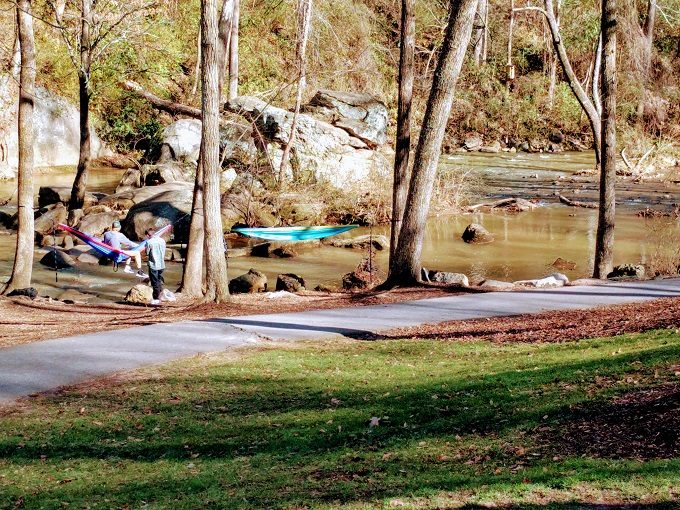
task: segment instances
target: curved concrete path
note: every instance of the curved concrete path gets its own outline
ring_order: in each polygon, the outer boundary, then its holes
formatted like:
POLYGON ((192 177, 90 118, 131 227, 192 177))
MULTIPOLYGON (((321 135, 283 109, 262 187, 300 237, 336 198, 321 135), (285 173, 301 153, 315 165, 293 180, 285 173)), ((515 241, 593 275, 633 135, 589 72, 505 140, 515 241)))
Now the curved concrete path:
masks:
POLYGON ((536 313, 551 310, 578 309, 680 296, 680 278, 629 283, 610 283, 598 286, 458 295, 381 305, 291 313, 219 318, 170 324, 160 324, 37 342, 0 350, 0 402, 120 371, 202 353, 218 351, 254 343, 261 339, 290 340, 336 337, 360 337, 395 328, 454 320, 536 313))

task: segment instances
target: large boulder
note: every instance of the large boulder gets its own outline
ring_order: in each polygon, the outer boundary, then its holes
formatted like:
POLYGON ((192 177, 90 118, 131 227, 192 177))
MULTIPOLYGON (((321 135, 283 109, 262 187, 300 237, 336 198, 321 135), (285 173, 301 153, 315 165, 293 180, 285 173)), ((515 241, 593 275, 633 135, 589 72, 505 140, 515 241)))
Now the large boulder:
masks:
POLYGON ((104 232, 111 227, 113 222, 119 219, 119 213, 114 211, 102 212, 92 214, 88 214, 83 217, 78 224, 78 230, 79 230, 89 235, 97 237, 101 237, 104 232))
POLYGON ((229 281, 229 291, 234 294, 243 293, 252 293, 265 292, 267 289, 267 277, 261 272, 251 268, 248 273, 239 276, 229 281))
POLYGON ((303 278, 297 275, 290 273, 283 274, 279 274, 277 278, 276 287, 275 291, 285 291, 295 293, 305 289, 305 282, 303 278))
POLYGON ((144 165, 139 168, 132 168, 128 169, 121 179, 116 189, 116 193, 122 192, 145 186, 154 186, 172 182, 193 182, 193 175, 195 171, 195 165, 190 163, 182 163, 175 161, 167 161, 154 165, 144 165))
MULTIPOLYGON (((71 195, 72 187, 68 186, 43 186, 39 188, 38 197, 38 205, 40 209, 56 203, 61 203, 65 205, 69 204, 71 195)), ((83 207, 91 207, 97 204, 100 198, 106 195, 99 193, 86 192, 83 207)))
POLYGON ((68 209, 61 203, 57 203, 35 219, 34 226, 34 231, 44 236, 53 231, 58 223, 65 223, 68 216, 68 209))
MULTIPOLYGON (((345 187, 350 183, 364 180, 374 173, 390 175, 390 160, 380 151, 354 148, 356 138, 344 130, 304 113, 298 116, 296 127, 296 134, 293 145, 293 166, 299 175, 325 181, 336 187, 345 187)), ((229 103, 229 108, 237 112, 254 122, 261 134, 268 144, 267 149, 274 168, 279 168, 282 155, 282 147, 290 140, 293 114, 257 98, 241 95, 229 103)))
MULTIPOLYGON (((80 136, 79 112, 77 107, 64 98, 53 94, 44 88, 38 87, 35 92, 34 101, 34 115, 33 124, 36 137, 34 144, 34 165, 38 167, 76 165, 79 158, 80 136)), ((0 176, 7 178, 15 178, 18 162, 17 121, 18 87, 9 75, 0 76, 0 129, 0 144, 4 150, 0 151, 0 176)), ((93 128, 91 134, 92 154, 93 158, 109 155, 110 151, 106 149, 93 128)))
POLYGON ((173 236, 176 243, 188 243, 188 237, 193 194, 193 189, 176 189, 162 192, 132 206, 122 224, 122 232, 132 240, 142 240, 148 228, 158 228, 169 223, 173 224, 173 236))
POLYGON ((441 284, 458 286, 469 287, 469 282, 468 278, 465 274, 459 273, 436 271, 432 270, 428 271, 423 268, 423 272, 426 280, 433 283, 441 283, 441 284))
POLYGON ((380 251, 389 249, 389 241, 385 235, 362 235, 356 237, 344 239, 344 238, 330 240, 329 243, 331 246, 355 249, 368 249, 370 245, 374 249, 380 251))
POLYGON ((60 250, 51 249, 45 254, 40 261, 41 264, 53 269, 65 269, 70 268, 75 266, 75 261, 71 256, 60 250))
MULTIPOLYGON (((167 126, 163 132, 163 142, 159 163, 163 163, 171 160, 193 162, 197 161, 200 147, 202 123, 197 119, 180 119, 167 126)), ((252 129, 249 125, 233 122, 225 122, 220 127, 220 150, 227 153, 227 160, 237 161, 247 165, 257 157, 257 151, 252 136, 252 129)))
POLYGON ((135 205, 150 199, 157 195, 170 191, 183 191, 187 190, 193 193, 193 183, 187 182, 170 182, 156 186, 149 186, 122 191, 102 198, 99 203, 118 210, 122 210, 129 209, 135 205))
POLYGON ((386 140, 386 132, 388 121, 388 111, 384 103, 374 96, 363 93, 344 92, 329 90, 319 90, 305 107, 304 111, 320 117, 345 131, 364 142, 370 147, 376 147, 384 144, 386 140))
POLYGON ((494 240, 493 235, 486 230, 482 225, 472 223, 467 226, 464 231, 462 235, 462 239, 467 243, 474 244, 483 244, 492 242, 494 240))

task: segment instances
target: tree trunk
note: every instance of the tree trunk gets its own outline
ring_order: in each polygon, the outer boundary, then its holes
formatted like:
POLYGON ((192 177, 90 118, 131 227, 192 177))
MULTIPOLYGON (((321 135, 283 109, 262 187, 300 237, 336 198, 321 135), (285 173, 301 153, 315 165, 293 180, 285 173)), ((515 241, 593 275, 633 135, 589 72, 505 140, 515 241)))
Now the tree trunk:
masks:
POLYGON ((10 70, 12 78, 16 81, 20 81, 21 65, 21 49, 19 29, 18 23, 17 19, 16 31, 11 55, 10 70))
POLYGON ((296 133, 296 127, 302 100, 302 96, 306 86, 306 48, 310 30, 312 11, 312 0, 298 0, 297 14, 298 18, 297 28, 296 61, 298 69, 298 75, 296 97, 293 117, 291 125, 291 133, 283 152, 279 172, 279 185, 283 187, 291 149, 296 133))
POLYGON ((33 117, 34 107, 35 69, 35 48, 33 26, 33 19, 31 13, 31 0, 18 0, 17 5, 17 21, 21 52, 20 87, 18 114, 18 230, 13 269, 10 279, 2 293, 8 293, 13 290, 30 287, 34 254, 34 214, 33 210, 34 198, 33 190, 34 136, 33 117))
POLYGON ((603 0, 601 24, 603 53, 602 74, 602 97, 603 101, 602 130, 602 165, 600 177, 600 201, 595 256, 594 278, 605 279, 613 267, 615 212, 616 149, 616 105, 617 83, 616 58, 617 37, 616 0, 603 0))
POLYGON ((208 301, 223 302, 229 298, 226 258, 221 216, 219 180, 220 175, 219 140, 219 104, 220 100, 219 83, 219 68, 217 51, 218 39, 217 0, 202 0, 201 7, 202 48, 202 136, 200 160, 203 171, 204 246, 206 259, 206 293, 204 298, 208 301))
POLYGON ((488 29, 487 25, 488 17, 488 0, 479 0, 475 20, 473 43, 474 60, 477 66, 479 66, 486 62, 486 53, 488 29))
POLYGON ((641 70, 641 76, 642 94, 638 103, 637 114, 638 120, 641 121, 644 113, 645 95, 650 78, 651 68, 651 63, 653 48, 653 34, 655 23, 657 4, 657 0, 648 0, 648 4, 647 13, 644 25, 641 28, 642 49, 641 70))
POLYGON ((397 268, 392 267, 395 260, 395 252, 403 217, 410 177, 409 172, 409 161, 411 146, 411 114, 414 77, 415 23, 414 0, 402 0, 401 25, 401 41, 398 83, 399 87, 398 98, 397 127, 392 205, 392 218, 391 225, 389 274, 395 273, 397 268))
POLYGON ((192 201, 192 210, 186 256, 181 283, 178 290, 184 295, 191 298, 197 298, 203 296, 204 270, 204 227, 203 194, 203 166, 200 160, 197 166, 193 196, 192 201))
POLYGON ((601 160, 601 122, 600 117, 595 106, 588 96, 574 72, 570 62, 560 33, 559 26, 555 17, 555 12, 552 0, 544 0, 545 6, 545 13, 551 33, 553 46, 568 81, 570 87, 589 120, 594 139, 594 143, 596 159, 596 167, 599 168, 601 160))
MULTIPOLYGON (((552 110, 554 106, 554 100, 557 81, 557 56, 554 51, 550 51, 549 74, 548 103, 548 107, 552 110)), ((561 0, 558 0, 557 3, 555 15, 557 24, 559 27, 560 19, 561 0)), ((548 44, 548 48, 550 49, 551 44, 548 44)))
POLYGON ((224 0, 218 24, 218 55, 219 77, 219 90, 223 91, 224 78, 226 71, 230 49, 231 36, 232 32, 232 26, 234 11, 234 0, 224 0))
POLYGON ((90 133, 89 106, 91 91, 90 85, 91 51, 90 29, 92 25, 92 0, 82 0, 82 12, 80 42, 79 96, 80 116, 80 149, 79 160, 70 198, 69 211, 82 208, 87 187, 88 173, 91 156, 91 138, 90 133))
POLYGON ((403 220, 393 264, 395 270, 387 282, 392 285, 408 285, 420 282, 422 245, 432 192, 444 135, 454 96, 455 88, 470 40, 478 0, 461 0, 451 2, 449 18, 442 48, 429 97, 416 151, 403 220))
POLYGON ((239 32, 240 10, 240 0, 233 0, 233 12, 231 28, 231 33, 229 45, 229 81, 228 100, 230 101, 235 99, 238 95, 238 73, 239 59, 238 55, 239 45, 239 32))

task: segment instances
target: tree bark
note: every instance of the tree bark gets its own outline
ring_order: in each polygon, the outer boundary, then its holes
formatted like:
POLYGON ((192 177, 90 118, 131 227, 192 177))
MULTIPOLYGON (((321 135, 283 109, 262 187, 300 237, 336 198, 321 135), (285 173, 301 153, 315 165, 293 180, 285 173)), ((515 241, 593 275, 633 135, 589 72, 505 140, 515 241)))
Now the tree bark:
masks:
POLYGON ((306 86, 306 49, 311 25, 312 7, 312 0, 298 0, 298 6, 297 10, 298 18, 297 28, 296 61, 298 69, 298 75, 296 97, 293 117, 291 125, 291 133, 283 152, 279 172, 279 187, 284 185, 286 170, 288 165, 291 148, 293 144, 296 132, 296 127, 302 100, 302 96, 306 86))
POLYGON ((644 113, 645 98, 645 94, 649 82, 651 70, 651 63, 653 48, 653 33, 655 24, 657 5, 657 0, 648 0, 647 13, 644 24, 641 28, 642 50, 641 75, 642 93, 638 104, 637 113, 638 120, 641 121, 644 113))
POLYGON ((11 55, 10 68, 11 75, 15 81, 20 81, 21 65, 21 51, 20 36, 19 32, 18 19, 17 24, 15 28, 16 31, 11 55))
POLYGON ((219 181, 220 173, 219 142, 219 104, 220 100, 219 83, 219 68, 217 50, 218 41, 217 0, 202 0, 201 7, 202 48, 202 136, 200 160, 203 171, 203 179, 204 245, 206 261, 206 301, 223 302, 229 298, 227 270, 221 214, 219 181))
POLYGON ((602 165, 600 177, 600 203, 595 255, 595 264, 593 277, 604 279, 613 267, 615 212, 616 149, 616 108, 617 80, 616 61, 617 35, 616 0, 603 0, 601 24, 603 53, 602 72, 602 106, 603 110, 602 119, 602 165))
POLYGON ((218 55, 219 77, 219 89, 223 91, 224 79, 228 63, 228 58, 230 54, 230 47, 232 31, 234 11, 234 0, 224 0, 218 24, 218 55))
POLYGON ((13 269, 10 279, 2 293, 8 293, 13 290, 30 287, 34 254, 34 214, 33 210, 34 198, 33 190, 34 138, 33 120, 35 83, 35 47, 33 27, 33 19, 31 13, 31 0, 18 0, 16 10, 21 52, 20 87, 18 114, 18 230, 13 269))
POLYGON ((230 101, 238 97, 238 79, 239 55, 238 57, 239 37, 240 7, 240 0, 233 0, 233 12, 231 28, 231 32, 229 46, 229 81, 228 100, 230 101))
POLYGON ((183 271, 182 280, 178 290, 185 296, 192 298, 197 298, 203 296, 204 272, 204 227, 203 194, 203 166, 200 160, 197 166, 193 196, 192 201, 192 211, 190 223, 186 257, 183 271))
POLYGON ((91 42, 90 38, 92 23, 92 0, 82 0, 81 4, 82 14, 81 22, 80 45, 79 94, 80 118, 80 149, 79 160, 70 198, 69 211, 82 208, 87 187, 88 174, 91 155, 90 116, 89 105, 91 94, 90 81, 91 59, 91 42))
POLYGON ((421 253, 427 217, 443 139, 455 92, 455 88, 462 66, 467 48, 470 42, 477 0, 451 1, 450 13, 440 56, 436 69, 416 150, 403 221, 398 240, 394 261, 395 270, 388 280, 391 285, 407 285, 419 283, 421 272, 421 253))
POLYGON ((398 97, 397 128, 395 151, 394 174, 392 205, 392 214, 390 240, 389 274, 395 273, 397 268, 393 267, 395 260, 395 252, 403 217, 410 177, 409 170, 409 160, 411 148, 411 117, 414 75, 415 31, 415 0, 402 0, 401 23, 401 41, 398 83, 399 88, 398 97))
POLYGON ((477 66, 479 66, 486 62, 487 55, 486 55, 488 27, 487 28, 488 16, 488 0, 479 0, 476 14, 473 41, 473 48, 474 60, 477 66))

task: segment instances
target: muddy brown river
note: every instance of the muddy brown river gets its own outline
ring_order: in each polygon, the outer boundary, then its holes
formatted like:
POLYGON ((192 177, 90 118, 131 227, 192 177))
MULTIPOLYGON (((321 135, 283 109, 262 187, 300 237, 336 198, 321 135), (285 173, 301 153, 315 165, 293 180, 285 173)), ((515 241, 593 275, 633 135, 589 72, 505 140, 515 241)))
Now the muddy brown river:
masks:
MULTIPOLYGON (((558 257, 576 263, 575 269, 563 272, 572 279, 589 276, 592 272, 597 215, 597 210, 567 207, 558 203, 554 192, 559 192, 576 200, 596 200, 597 187, 592 178, 579 177, 573 174, 592 167, 592 153, 568 153, 551 155, 521 154, 466 154, 442 156, 442 167, 467 172, 475 181, 480 200, 512 196, 538 200, 541 205, 533 211, 515 214, 502 212, 466 214, 434 217, 429 220, 423 251, 423 265, 430 269, 466 273, 473 283, 489 278, 509 281, 541 277, 554 271, 552 264, 558 257), (495 235, 495 242, 484 245, 467 245, 460 237, 465 227, 471 222, 480 223, 495 235)), ((615 239, 615 263, 649 263, 662 257, 670 257, 676 248, 680 225, 676 219, 648 219, 637 217, 636 213, 648 205, 659 210, 667 210, 680 201, 680 189, 659 183, 641 185, 622 180, 618 186, 619 199, 615 239)), ((287 259, 269 259, 253 257, 229 257, 229 277, 238 276, 252 267, 264 271, 273 287, 278 273, 291 272, 306 278, 308 289, 320 284, 339 287, 342 275, 352 270, 367 253, 363 251, 323 246, 301 252, 298 257, 287 259)), ((38 264, 43 252, 37 249, 33 281, 41 294, 57 298, 66 290, 72 289, 91 295, 97 300, 118 301, 135 282, 134 276, 103 267, 84 264, 74 269, 56 273, 38 264)), ((111 192, 122 174, 118 170, 94 169, 90 181, 90 190, 111 192)), ((36 191, 40 185, 71 185, 75 169, 61 168, 41 173, 36 179, 36 191)), ((0 278, 7 279, 11 271, 15 237, 11 235, 0 235, 0 278)), ((166 283, 173 289, 180 280, 181 264, 170 263, 166 273, 166 283)), ((13 181, 0 182, 0 201, 10 197, 17 186, 13 181)), ((351 236, 371 233, 389 235, 387 227, 354 229, 351 236)), ((386 269, 387 253, 377 252, 378 268, 386 269)), ((9 212, 16 206, 11 203, 2 208, 9 212)))

